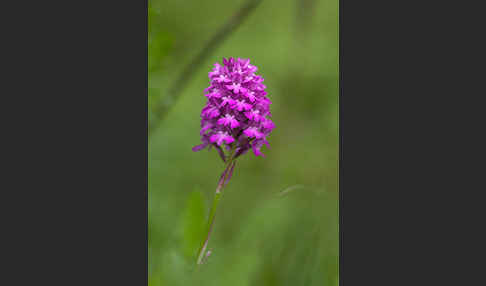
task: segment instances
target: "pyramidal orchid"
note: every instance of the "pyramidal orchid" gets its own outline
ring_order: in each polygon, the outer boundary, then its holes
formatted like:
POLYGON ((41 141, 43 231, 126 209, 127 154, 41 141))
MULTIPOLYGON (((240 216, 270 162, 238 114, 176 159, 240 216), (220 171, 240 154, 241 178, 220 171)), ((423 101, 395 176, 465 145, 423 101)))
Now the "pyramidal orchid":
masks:
POLYGON ((207 253, 207 248, 214 221, 216 208, 219 202, 222 190, 231 178, 237 158, 252 149, 255 156, 264 156, 261 151, 261 147, 269 144, 266 138, 275 127, 271 119, 270 106, 271 102, 267 97, 263 77, 255 74, 257 67, 250 64, 250 59, 232 58, 223 58, 223 66, 215 62, 213 70, 209 72, 210 86, 205 89, 206 103, 201 112, 201 128, 200 133, 202 144, 193 147, 192 151, 199 151, 206 148, 215 148, 226 166, 219 180, 209 217, 207 227, 207 235, 200 248, 197 259, 197 264, 201 264, 207 253))

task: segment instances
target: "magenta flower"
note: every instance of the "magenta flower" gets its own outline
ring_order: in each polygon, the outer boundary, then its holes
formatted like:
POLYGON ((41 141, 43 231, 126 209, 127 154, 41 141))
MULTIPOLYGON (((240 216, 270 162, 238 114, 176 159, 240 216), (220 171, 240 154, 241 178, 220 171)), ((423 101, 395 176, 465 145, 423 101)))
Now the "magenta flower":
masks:
POLYGON ((227 132, 219 131, 215 134, 210 137, 210 142, 215 143, 219 146, 224 142, 227 144, 234 142, 234 138, 230 136, 229 136, 227 132))
POLYGON ((227 89, 232 90, 233 90, 235 94, 243 92, 247 91, 246 90, 245 88, 241 86, 241 83, 237 83, 233 82, 231 85, 226 85, 227 89))
POLYGON ((214 106, 208 105, 202 109, 202 115, 210 119, 213 118, 214 118, 220 115, 220 112, 218 108, 214 106))
POLYGON ((265 129, 272 130, 275 126, 272 120, 269 119, 265 119, 263 123, 262 124, 263 128, 265 129))
POLYGON ((255 102, 256 98, 255 93, 253 91, 249 90, 247 90, 247 92, 243 95, 251 101, 249 102, 253 102, 251 103, 255 102))
POLYGON ((235 102, 232 98, 228 97, 223 97, 221 102, 219 106, 222 107, 223 107, 228 103, 230 106, 234 104, 235 102))
POLYGON ((245 129, 243 133, 249 138, 255 138, 260 139, 264 137, 264 134, 260 132, 259 131, 257 127, 250 127, 246 129, 245 129))
POLYGON ((217 186, 212 208, 208 222, 207 235, 198 253, 197 264, 203 263, 203 259, 210 254, 206 250, 211 232, 215 212, 222 190, 231 178, 234 170, 237 158, 252 149, 256 156, 262 156, 261 147, 268 144, 267 137, 276 126, 271 119, 270 106, 271 102, 266 95, 263 76, 255 75, 257 67, 250 64, 250 59, 223 58, 223 66, 215 62, 213 70, 209 72, 210 86, 204 90, 207 101, 201 112, 201 128, 200 133, 202 144, 193 147, 192 151, 199 151, 207 147, 214 147, 225 163, 226 167, 221 175, 217 186))
POLYGON ((247 103, 243 100, 235 100, 233 104, 233 105, 230 106, 231 109, 236 109, 241 112, 241 111, 246 110, 250 110, 252 109, 252 105, 247 103))
POLYGON ((252 110, 248 112, 246 112, 244 113, 247 118, 256 122, 260 121, 262 117, 261 118, 259 110, 252 110))
POLYGON ((221 74, 213 80, 217 81, 218 83, 227 82, 231 82, 231 81, 226 75, 222 74, 221 74))
POLYGON ((260 150, 263 144, 269 145, 266 139, 276 125, 270 120, 271 114, 269 108, 271 102, 267 97, 263 77, 255 74, 257 67, 250 64, 250 59, 223 58, 223 65, 215 62, 213 70, 209 72, 210 85, 206 90, 207 102, 201 113, 201 138, 202 144, 193 148, 194 151, 198 151, 208 146, 223 147, 218 149, 224 161, 228 157, 224 153, 224 149, 234 152, 234 158, 246 153, 249 149, 253 149, 255 156, 263 155, 260 150))
POLYGON ((207 94, 205 94, 206 97, 210 99, 213 98, 220 98, 221 96, 221 94, 218 89, 214 88, 207 94))
POLYGON ((227 113, 225 117, 221 117, 217 122, 218 124, 226 126, 230 126, 233 129, 239 126, 240 125, 238 121, 235 119, 233 115, 228 114, 227 113))

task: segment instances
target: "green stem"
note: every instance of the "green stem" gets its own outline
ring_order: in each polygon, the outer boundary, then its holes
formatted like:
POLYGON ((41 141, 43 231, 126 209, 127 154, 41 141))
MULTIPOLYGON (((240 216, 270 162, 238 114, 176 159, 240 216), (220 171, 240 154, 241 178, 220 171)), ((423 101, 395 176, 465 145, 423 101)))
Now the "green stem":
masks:
POLYGON ((221 191, 225 184, 231 169, 233 163, 235 162, 233 157, 236 147, 235 143, 231 151, 230 155, 225 169, 223 179, 219 183, 216 189, 215 194, 210 212, 206 229, 207 233, 206 237, 201 246, 198 253, 197 261, 197 265, 202 264, 206 251, 209 241, 213 226, 217 207, 221 198, 222 193, 221 191))

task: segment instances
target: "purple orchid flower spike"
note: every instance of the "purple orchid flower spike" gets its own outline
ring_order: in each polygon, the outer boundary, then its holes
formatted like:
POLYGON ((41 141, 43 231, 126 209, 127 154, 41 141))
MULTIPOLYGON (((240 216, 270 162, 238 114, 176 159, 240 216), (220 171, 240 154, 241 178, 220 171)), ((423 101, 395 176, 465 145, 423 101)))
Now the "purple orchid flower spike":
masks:
POLYGON ((245 154, 251 149, 256 156, 264 156, 261 151, 261 147, 268 144, 267 137, 276 126, 271 119, 270 106, 271 102, 267 97, 266 87, 263 83, 263 77, 255 74, 257 67, 251 64, 249 59, 231 58, 223 58, 223 65, 215 63, 213 68, 208 74, 210 81, 209 87, 204 90, 207 101, 201 112, 201 128, 200 132, 202 144, 195 146, 192 150, 196 152, 206 148, 215 147, 226 166, 219 180, 208 223, 207 238, 203 243, 199 252, 197 263, 201 264, 205 254, 214 219, 215 210, 220 198, 222 191, 232 176, 237 158, 245 154), (230 154, 225 154, 225 149, 230 154))
MULTIPOLYGON (((223 58, 223 65, 215 63, 213 68, 208 74, 210 81, 209 87, 205 89, 207 101, 201 113, 201 140, 203 144, 194 147, 192 151, 199 151, 211 145, 219 147, 225 144, 227 150, 237 150, 237 154, 241 155, 250 149, 254 150, 255 155, 259 156, 263 155, 260 149, 265 141, 268 146, 266 138, 276 126, 271 119, 270 106, 271 102, 267 97, 266 87, 263 83, 264 77, 255 74, 257 67, 251 64, 249 59, 231 58, 223 58)), ((220 156, 225 159, 229 156, 220 156)))

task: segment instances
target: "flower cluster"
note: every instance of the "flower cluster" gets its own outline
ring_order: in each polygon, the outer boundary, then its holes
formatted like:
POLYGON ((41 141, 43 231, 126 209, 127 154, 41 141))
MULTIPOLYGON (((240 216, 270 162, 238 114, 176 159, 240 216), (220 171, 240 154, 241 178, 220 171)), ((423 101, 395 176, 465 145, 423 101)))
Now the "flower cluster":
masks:
POLYGON ((252 148, 256 156, 264 155, 260 150, 263 144, 269 145, 266 138, 275 126, 270 118, 271 114, 269 108, 271 102, 266 96, 264 81, 263 77, 255 74, 257 67, 251 65, 249 59, 223 58, 223 66, 216 62, 214 69, 209 73, 210 85, 206 90, 207 102, 201 113, 201 136, 202 144, 194 147, 193 151, 203 150, 207 145, 216 147, 224 161, 223 143, 228 150, 235 148, 235 158, 245 153, 252 148))

